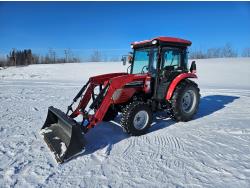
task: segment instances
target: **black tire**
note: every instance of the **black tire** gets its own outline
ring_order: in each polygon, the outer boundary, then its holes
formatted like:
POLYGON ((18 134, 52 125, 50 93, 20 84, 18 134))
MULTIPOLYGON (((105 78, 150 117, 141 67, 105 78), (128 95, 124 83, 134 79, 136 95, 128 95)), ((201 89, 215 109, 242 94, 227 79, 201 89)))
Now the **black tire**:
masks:
POLYGON ((138 136, 146 133, 149 128, 150 128, 152 121, 152 113, 151 109, 149 105, 141 101, 133 101, 124 108, 122 112, 121 122, 121 126, 122 126, 124 131, 129 134, 134 136, 138 136), (141 124, 141 128, 140 126, 141 124))
POLYGON ((117 115, 118 115, 118 111, 111 106, 110 106, 103 119, 103 121, 109 121, 114 120, 117 115))
POLYGON ((200 99, 200 91, 196 83, 190 80, 185 80, 178 84, 175 90, 171 99, 171 104, 172 108, 171 110, 172 116, 170 117, 176 121, 183 121, 185 122, 191 120, 198 110, 200 99), (187 100, 187 95, 191 96, 189 100, 187 100), (190 101, 189 103, 185 101, 190 101))

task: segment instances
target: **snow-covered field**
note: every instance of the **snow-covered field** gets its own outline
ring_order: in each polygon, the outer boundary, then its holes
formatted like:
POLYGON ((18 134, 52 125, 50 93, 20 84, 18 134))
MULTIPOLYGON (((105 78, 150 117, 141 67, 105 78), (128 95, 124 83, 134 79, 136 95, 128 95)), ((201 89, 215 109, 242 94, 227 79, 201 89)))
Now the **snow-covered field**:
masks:
POLYGON ((90 75, 95 75, 103 73, 127 71, 120 63, 91 63, 48 65, 36 65, 0 70, 0 187, 250 187, 250 58, 237 58, 235 59, 219 59, 197 60, 198 74, 202 97, 199 111, 194 120, 186 123, 176 123, 160 112, 154 119, 154 123, 148 134, 137 137, 131 137, 126 135, 119 126, 119 116, 114 122, 102 123, 85 135, 88 143, 84 154, 59 166, 38 132, 45 121, 48 106, 52 105, 58 108, 66 110, 67 105, 71 102, 76 93, 86 81, 90 75))

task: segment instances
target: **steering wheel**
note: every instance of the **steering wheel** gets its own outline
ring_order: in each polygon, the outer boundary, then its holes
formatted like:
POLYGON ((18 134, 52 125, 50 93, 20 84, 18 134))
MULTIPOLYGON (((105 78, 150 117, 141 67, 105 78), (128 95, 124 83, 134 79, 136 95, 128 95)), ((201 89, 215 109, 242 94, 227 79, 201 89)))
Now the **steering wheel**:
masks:
POLYGON ((148 70, 147 66, 148 67, 147 65, 146 65, 142 67, 141 73, 143 74, 145 72, 143 71, 146 66, 147 69, 145 70, 148 70))

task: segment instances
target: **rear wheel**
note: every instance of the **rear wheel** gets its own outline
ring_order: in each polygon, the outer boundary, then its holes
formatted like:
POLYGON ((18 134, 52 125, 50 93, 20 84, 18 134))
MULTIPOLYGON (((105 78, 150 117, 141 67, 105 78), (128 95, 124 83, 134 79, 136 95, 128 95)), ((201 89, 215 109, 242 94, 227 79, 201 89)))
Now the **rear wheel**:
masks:
POLYGON ((200 97, 199 89, 196 83, 192 81, 188 80, 185 80, 178 85, 175 90, 173 96, 171 100, 172 110, 172 118, 177 121, 187 121, 191 120, 196 113, 198 109, 199 105, 200 97))
POLYGON ((132 135, 138 136, 146 133, 149 128, 150 128, 152 121, 152 113, 151 109, 149 105, 143 102, 139 101, 135 101, 129 104, 123 109, 121 121, 121 126, 123 127, 124 131, 132 135))

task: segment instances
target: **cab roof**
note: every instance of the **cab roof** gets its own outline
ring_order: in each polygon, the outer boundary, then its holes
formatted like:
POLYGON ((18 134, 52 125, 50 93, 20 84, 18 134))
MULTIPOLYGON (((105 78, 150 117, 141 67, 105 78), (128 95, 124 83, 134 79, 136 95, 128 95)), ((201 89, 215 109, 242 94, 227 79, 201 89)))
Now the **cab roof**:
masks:
POLYGON ((182 46, 186 47, 191 45, 192 43, 191 41, 179 38, 172 37, 168 37, 160 36, 162 37, 158 37, 148 40, 141 41, 137 42, 137 41, 130 44, 133 45, 133 48, 146 46, 150 46, 158 44, 163 45, 167 45, 182 46))

